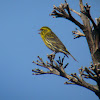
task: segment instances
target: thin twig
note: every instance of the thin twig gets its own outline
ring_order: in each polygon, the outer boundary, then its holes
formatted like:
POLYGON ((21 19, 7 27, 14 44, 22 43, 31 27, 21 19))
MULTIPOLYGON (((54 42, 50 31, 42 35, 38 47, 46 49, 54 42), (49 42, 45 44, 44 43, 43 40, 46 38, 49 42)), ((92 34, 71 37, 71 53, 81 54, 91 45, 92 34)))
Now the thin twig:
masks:
POLYGON ((85 37, 85 34, 81 33, 76 27, 76 31, 72 31, 73 35, 74 35, 74 39, 81 37, 85 37))
POLYGON ((81 16, 81 14, 73 9, 71 8, 68 9, 70 10, 80 16, 81 16))

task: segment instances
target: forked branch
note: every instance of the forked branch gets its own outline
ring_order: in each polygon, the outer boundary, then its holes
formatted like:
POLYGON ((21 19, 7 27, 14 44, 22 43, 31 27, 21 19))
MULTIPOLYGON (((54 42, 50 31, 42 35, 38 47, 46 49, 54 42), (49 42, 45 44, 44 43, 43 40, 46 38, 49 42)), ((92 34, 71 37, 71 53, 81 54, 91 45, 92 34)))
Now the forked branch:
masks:
POLYGON ((73 22, 73 23, 75 23, 77 26, 79 26, 81 30, 82 29, 83 30, 84 29, 84 26, 73 17, 70 11, 72 11, 80 16, 82 15, 80 13, 72 9, 69 7, 69 4, 66 2, 66 0, 65 0, 65 3, 64 4, 59 5, 59 7, 57 7, 54 5, 54 8, 53 8, 54 9, 50 15, 52 15, 54 18, 61 17, 67 19, 73 22), (67 10, 65 11, 65 10, 67 10), (66 12, 66 11, 68 11, 66 12))
POLYGON ((79 74, 80 72, 79 77, 76 73, 72 74, 72 72, 70 75, 65 72, 65 68, 67 68, 68 64, 68 63, 64 65, 64 56, 61 60, 60 56, 58 61, 57 59, 56 61, 54 60, 55 56, 56 55, 48 55, 49 62, 46 61, 46 63, 38 56, 39 61, 38 59, 37 62, 32 61, 34 62, 33 63, 37 65, 45 68, 49 70, 46 72, 42 71, 44 70, 37 69, 33 70, 35 69, 32 70, 33 74, 34 75, 49 74, 54 74, 65 78, 69 81, 67 81, 63 84, 74 84, 82 86, 91 90, 95 92, 97 92, 99 90, 97 86, 93 85, 90 84, 84 81, 84 78, 94 79, 92 80, 97 81, 97 73, 96 75, 94 68, 93 70, 94 66, 92 65, 90 66, 93 66, 89 68, 89 69, 85 67, 83 70, 82 66, 79 70, 79 74))
POLYGON ((76 31, 72 31, 73 35, 74 35, 74 39, 81 37, 85 37, 85 34, 81 33, 76 27, 76 31))

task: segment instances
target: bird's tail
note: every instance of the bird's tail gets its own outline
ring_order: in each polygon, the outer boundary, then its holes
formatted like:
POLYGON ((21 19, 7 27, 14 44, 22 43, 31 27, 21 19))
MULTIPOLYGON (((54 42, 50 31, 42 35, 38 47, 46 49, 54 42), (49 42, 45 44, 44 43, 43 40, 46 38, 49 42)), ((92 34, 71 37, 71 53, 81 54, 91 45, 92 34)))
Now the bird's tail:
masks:
POLYGON ((69 54, 74 60, 78 62, 68 51, 66 48, 66 53, 63 53, 68 57, 69 54))
POLYGON ((74 60, 78 62, 71 54, 69 54, 74 60))

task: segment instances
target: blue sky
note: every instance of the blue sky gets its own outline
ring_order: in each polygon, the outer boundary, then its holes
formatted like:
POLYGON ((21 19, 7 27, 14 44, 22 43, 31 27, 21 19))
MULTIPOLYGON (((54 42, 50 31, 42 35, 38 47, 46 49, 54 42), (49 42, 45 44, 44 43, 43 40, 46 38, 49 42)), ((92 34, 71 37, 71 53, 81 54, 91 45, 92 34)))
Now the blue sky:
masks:
MULTIPOLYGON (((53 8, 53 5, 59 6, 60 3, 64 3, 64 0, 10 0, 0 0, 0 100, 52 100, 64 100, 68 99, 72 100, 76 98, 78 100, 98 100, 97 96, 92 92, 84 88, 77 86, 68 85, 64 85, 65 79, 61 77, 59 77, 55 75, 47 75, 33 76, 32 73, 32 69, 36 68, 40 68, 31 62, 34 61, 32 60, 36 61, 38 56, 42 57, 45 62, 47 60, 46 55, 52 53, 44 44, 39 34, 39 30, 42 26, 46 26, 50 27, 61 40, 67 48, 72 55, 79 61, 79 63, 75 62, 71 57, 67 58, 65 58, 65 63, 66 61, 70 63, 66 71, 68 74, 76 72, 78 73, 78 69, 82 66, 89 66, 91 61, 91 57, 89 51, 85 38, 73 39, 72 31, 76 28, 80 29, 70 21, 60 18, 55 19, 48 15, 52 12, 53 8)), ((93 1, 95 0, 87 1, 89 0, 84 0, 84 2, 88 2, 92 7, 91 8, 91 13, 94 19, 100 16, 100 6, 99 8, 100 1, 96 0, 96 2, 93 1)), ((74 0, 68 0, 68 4, 69 3, 71 8, 76 9, 74 10, 79 11, 79 2, 74 0)), ((60 53, 59 52, 56 56, 56 60, 58 56, 59 56, 63 57, 64 55, 60 53)), ((80 18, 77 15, 73 14, 77 20, 78 19, 80 22, 80 18)), ((95 82, 88 80, 90 83, 95 84, 95 82)))

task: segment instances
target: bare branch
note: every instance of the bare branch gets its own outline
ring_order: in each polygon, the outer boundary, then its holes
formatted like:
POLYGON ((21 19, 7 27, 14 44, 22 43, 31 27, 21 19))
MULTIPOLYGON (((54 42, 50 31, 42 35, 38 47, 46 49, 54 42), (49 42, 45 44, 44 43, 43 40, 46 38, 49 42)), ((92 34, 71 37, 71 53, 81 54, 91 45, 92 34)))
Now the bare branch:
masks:
POLYGON ((83 67, 82 66, 79 70, 79 73, 81 74, 79 74, 81 81, 84 81, 83 76, 82 78, 84 71, 83 67))
POLYGON ((45 71, 39 69, 35 69, 35 71, 33 68, 32 72, 35 72, 31 74, 35 75, 48 74, 53 74, 49 71, 47 72, 43 72, 45 71))
POLYGON ((74 35, 74 39, 81 37, 85 37, 85 34, 81 33, 76 27, 76 31, 72 31, 72 32, 74 35))
MULTIPOLYGON (((65 82, 65 84, 74 84, 82 86, 91 90, 95 92, 98 91, 98 88, 95 86, 85 82, 83 78, 85 77, 95 80, 93 81, 97 81, 95 76, 97 75, 91 71, 87 68, 85 66, 85 69, 84 69, 81 67, 79 71, 80 75, 79 74, 79 78, 76 73, 69 75, 64 71, 65 67, 63 67, 64 65, 63 63, 64 61, 64 56, 61 60, 61 57, 58 58, 60 59, 56 61, 54 60, 55 56, 56 55, 47 55, 48 58, 50 62, 47 62, 47 60, 45 64, 44 61, 38 56, 39 61, 37 63, 33 61, 33 63, 39 66, 41 66, 48 69, 50 71, 44 72, 43 70, 37 69, 33 70, 35 69, 32 70, 33 74, 34 75, 49 74, 53 74, 69 79, 67 80, 71 82, 65 82), (85 71, 87 74, 84 74, 85 71)), ((68 64, 67 62, 67 65, 65 65, 66 67, 68 64)))
MULTIPOLYGON (((75 77, 79 82, 80 84, 82 82, 79 77, 78 77, 76 73, 72 74, 71 72, 71 76, 75 77)), ((76 82, 76 84, 77 84, 77 83, 76 82)))
POLYGON ((90 19, 95 29, 96 29, 96 25, 90 14, 90 8, 91 6, 86 3, 86 6, 84 6, 85 11, 82 13, 84 14, 90 19))
POLYGON ((64 70, 69 64, 68 62, 64 67, 64 70))
POLYGON ((85 71, 87 74, 87 78, 93 79, 93 80, 97 81, 97 78, 93 76, 95 76, 95 74, 86 67, 85 66, 85 71))
POLYGON ((79 0, 80 7, 81 11, 84 11, 84 6, 82 0, 79 0))
POLYGON ((85 15, 87 14, 83 14, 86 12, 83 4, 82 0, 80 0, 80 4, 79 2, 80 6, 80 10, 82 13, 81 14, 81 18, 83 22, 84 26, 85 27, 83 31, 85 35, 89 48, 94 65, 95 63, 95 59, 93 55, 95 51, 95 45, 94 38, 92 33, 92 29, 90 23, 90 19, 85 15))
POLYGON ((84 26, 74 18, 71 13, 70 10, 72 10, 73 12, 77 13, 79 16, 80 14, 74 10, 71 9, 71 8, 70 9, 68 4, 65 0, 65 3, 60 5, 59 7, 57 7, 54 5, 54 8, 53 8, 54 9, 50 15, 52 15, 54 18, 61 17, 67 19, 71 21, 81 28, 79 28, 83 30, 84 29, 84 26), (65 11, 66 8, 67 12, 65 11), (67 12, 69 12, 67 13, 67 12))
POLYGON ((69 10, 75 13, 81 17, 81 14, 73 9, 72 8, 68 8, 71 9, 69 10))
POLYGON ((77 85, 75 83, 67 82, 67 81, 63 84, 68 84, 77 85))

